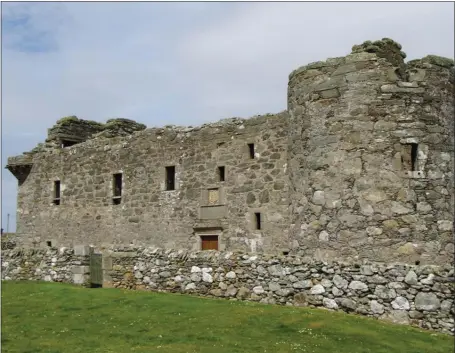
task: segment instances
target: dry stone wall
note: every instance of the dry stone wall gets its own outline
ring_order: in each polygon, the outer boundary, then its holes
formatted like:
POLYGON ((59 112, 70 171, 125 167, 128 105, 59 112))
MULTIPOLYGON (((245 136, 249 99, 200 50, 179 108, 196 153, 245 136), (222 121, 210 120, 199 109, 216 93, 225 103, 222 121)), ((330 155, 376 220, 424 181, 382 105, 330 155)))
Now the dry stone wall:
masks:
POLYGON ((1 268, 1 276, 2 280, 34 280, 50 282, 58 282, 79 284, 84 285, 88 284, 89 278, 89 247, 85 246, 77 246, 74 248, 54 248, 42 249, 22 248, 4 249, 2 245, 1 268))
POLYGON ((121 288, 176 292, 236 300, 247 300, 270 304, 323 307, 334 310, 339 310, 450 333, 454 332, 453 306, 454 270, 449 266, 421 266, 401 264, 321 262, 294 256, 274 256, 245 254, 228 252, 190 252, 148 248, 135 248, 127 247, 104 252, 105 270, 105 285, 121 288))
MULTIPOLYGON (((269 304, 319 307, 332 310, 337 310, 448 333, 454 334, 454 270, 451 266, 411 265, 396 263, 390 264, 366 262, 325 262, 297 256, 284 256, 227 252, 170 250, 155 248, 112 246, 96 252, 102 252, 103 286, 129 289, 171 292, 233 300, 246 300, 269 304)), ((3 250, 1 262, 2 280, 33 280, 72 283, 90 286, 90 254, 97 249, 86 246, 77 246, 72 249, 64 248, 3 250)))

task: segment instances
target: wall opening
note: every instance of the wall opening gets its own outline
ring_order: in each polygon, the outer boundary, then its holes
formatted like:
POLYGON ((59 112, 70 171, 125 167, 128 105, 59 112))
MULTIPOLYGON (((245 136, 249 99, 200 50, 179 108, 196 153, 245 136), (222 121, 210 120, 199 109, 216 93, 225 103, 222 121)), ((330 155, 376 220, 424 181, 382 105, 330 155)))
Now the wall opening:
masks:
POLYGON ((225 167, 223 166, 219 166, 218 169, 218 178, 220 182, 224 182, 225 180, 225 167))
POLYGON ((208 235, 204 236, 201 236, 201 250, 218 250, 218 236, 216 235, 208 235))
POLYGON ((253 143, 249 143, 248 146, 250 159, 254 159, 255 157, 255 147, 253 143))
POLYGON ((175 166, 169 166, 167 167, 166 168, 166 190, 175 190, 175 166))
POLYGON ((54 196, 53 203, 56 205, 60 205, 60 197, 61 188, 60 181, 58 180, 56 181, 54 181, 54 196))
POLYGON ((61 147, 63 148, 72 146, 78 143, 79 142, 67 140, 62 140, 61 143, 61 147))
POLYGON ((418 144, 416 143, 411 143, 407 144, 404 144, 402 147, 401 158, 402 166, 405 171, 414 171, 418 170, 417 162, 418 150, 418 144))
POLYGON ((418 170, 417 169, 417 162, 418 148, 418 144, 414 143, 412 143, 411 146, 411 165, 412 171, 418 170))
POLYGON ((117 174, 113 174, 113 204, 115 204, 117 205, 121 203, 122 191, 122 173, 115 173, 117 174))
POLYGON ((46 241, 46 243, 48 247, 52 247, 52 242, 50 241, 46 241))
POLYGON ((255 228, 256 230, 260 230, 261 228, 261 213, 254 213, 255 224, 255 228))

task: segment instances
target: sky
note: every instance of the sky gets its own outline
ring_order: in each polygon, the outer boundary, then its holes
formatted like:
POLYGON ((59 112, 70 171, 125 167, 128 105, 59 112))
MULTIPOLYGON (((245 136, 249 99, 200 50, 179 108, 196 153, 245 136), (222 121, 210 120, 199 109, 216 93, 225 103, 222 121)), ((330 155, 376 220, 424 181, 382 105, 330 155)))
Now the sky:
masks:
POLYGON ((409 60, 432 54, 454 58, 454 4, 447 2, 318 3, 238 2, 227 3, 203 2, 178 3, 76 2, 46 2, 2 2, 2 107, 2 226, 6 232, 6 214, 10 214, 9 231, 15 231, 17 180, 5 167, 8 156, 20 155, 45 140, 48 130, 61 116, 76 115, 81 118, 103 122, 111 118, 129 118, 151 127, 168 125, 196 125, 231 117, 247 118, 259 114, 276 113, 286 109, 288 74, 300 66, 327 58, 348 55, 354 44, 389 37, 402 44, 409 60))

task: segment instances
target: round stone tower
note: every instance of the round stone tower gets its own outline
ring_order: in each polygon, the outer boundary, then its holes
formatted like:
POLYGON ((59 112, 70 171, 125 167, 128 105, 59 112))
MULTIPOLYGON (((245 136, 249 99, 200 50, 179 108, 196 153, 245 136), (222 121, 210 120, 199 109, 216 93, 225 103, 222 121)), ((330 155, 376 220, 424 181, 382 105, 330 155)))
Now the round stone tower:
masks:
POLYGON ((289 146, 289 165, 292 222, 290 237, 292 252, 328 260, 368 259, 378 261, 392 261, 430 263, 442 263, 453 262, 454 170, 454 81, 453 60, 435 56, 431 56, 405 63, 401 45, 387 38, 380 41, 363 43, 352 48, 352 53, 344 57, 313 63, 300 68, 290 74, 288 90, 288 109, 290 117, 289 146))

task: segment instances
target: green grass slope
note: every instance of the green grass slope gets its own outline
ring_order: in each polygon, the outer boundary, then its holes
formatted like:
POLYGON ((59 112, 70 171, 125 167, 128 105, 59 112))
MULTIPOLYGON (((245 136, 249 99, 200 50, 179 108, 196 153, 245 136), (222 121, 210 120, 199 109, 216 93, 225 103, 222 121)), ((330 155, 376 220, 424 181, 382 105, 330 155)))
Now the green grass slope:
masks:
POLYGON ((264 305, 253 303, 208 299, 172 294, 131 291, 115 289, 90 289, 63 284, 32 282, 9 282, 2 282, 2 352, 41 353, 80 353, 101 352, 105 353, 152 352, 179 353, 188 352, 226 353, 247 352, 365 353, 452 353, 454 349, 453 337, 419 330, 411 327, 394 325, 363 317, 315 309, 264 305))

